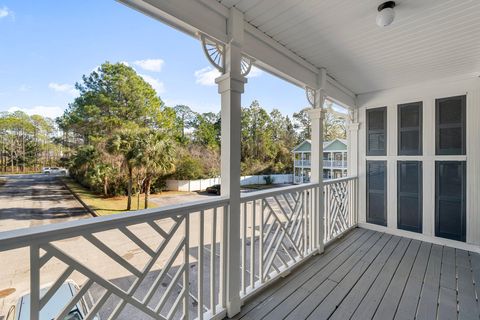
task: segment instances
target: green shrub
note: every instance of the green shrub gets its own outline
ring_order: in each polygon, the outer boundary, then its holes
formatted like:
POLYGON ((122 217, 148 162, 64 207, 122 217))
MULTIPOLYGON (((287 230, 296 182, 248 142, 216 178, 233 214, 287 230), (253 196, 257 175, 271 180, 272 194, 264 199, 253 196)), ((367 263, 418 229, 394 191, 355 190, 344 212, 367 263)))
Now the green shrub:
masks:
POLYGON ((263 178, 266 184, 269 185, 273 184, 274 182, 274 177, 272 176, 264 176, 263 178))
POLYGON ((174 177, 179 180, 192 180, 204 178, 203 165, 200 159, 191 157, 187 154, 180 159, 176 165, 176 172, 174 173, 174 177))

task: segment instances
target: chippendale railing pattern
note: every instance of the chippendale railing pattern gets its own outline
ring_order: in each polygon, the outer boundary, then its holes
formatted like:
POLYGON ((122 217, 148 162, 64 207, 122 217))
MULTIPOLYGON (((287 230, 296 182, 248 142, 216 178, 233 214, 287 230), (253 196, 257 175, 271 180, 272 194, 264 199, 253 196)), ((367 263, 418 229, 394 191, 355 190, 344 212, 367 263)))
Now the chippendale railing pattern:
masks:
POLYGON ((315 236, 318 232, 315 211, 317 204, 314 199, 319 196, 319 188, 317 184, 307 184, 301 186, 289 187, 276 190, 262 191, 243 195, 241 207, 241 255, 242 259, 241 288, 241 293, 243 297, 256 291, 267 283, 286 273, 299 262, 311 255, 316 250, 315 236))
POLYGON ((352 177, 331 180, 324 182, 324 210, 325 214, 324 219, 324 242, 327 243, 333 240, 351 228, 355 227, 357 223, 357 178, 352 177))
POLYGON ((28 248, 30 252, 30 266, 31 320, 42 319, 43 310, 61 286, 68 280, 73 279, 81 285, 69 303, 60 310, 54 319, 65 319, 71 310, 80 303, 85 304, 86 319, 114 319, 139 318, 141 313, 156 319, 182 319, 223 317, 225 308, 225 283, 224 274, 226 251, 225 218, 228 208, 228 199, 221 198, 210 201, 174 206, 134 213, 124 213, 113 216, 88 219, 41 227, 37 229, 8 232, 0 234, 0 251, 28 248), (55 278, 51 274, 53 269, 59 271, 55 278), (44 286, 52 280, 51 284, 44 286))
MULTIPOLYGON (((154 319, 220 319, 226 316, 228 281, 227 277, 229 241, 234 241, 231 250, 240 250, 240 298, 245 299, 271 282, 287 274, 298 264, 317 252, 321 247, 321 242, 328 243, 357 224, 357 178, 344 178, 325 182, 323 191, 318 184, 305 184, 242 194, 240 201, 240 225, 229 226, 230 199, 221 197, 211 200, 96 218, 80 220, 0 233, 0 272, 3 279, 18 277, 18 267, 12 267, 13 263, 2 258, 2 253, 9 251, 30 258, 20 270, 25 270, 24 283, 17 288, 30 293, 30 319, 37 320, 45 318, 45 310, 50 310, 61 287, 74 281, 76 290, 66 306, 57 306, 55 319, 64 319, 71 310, 81 305, 86 319, 140 319, 142 314, 154 319), (240 231, 238 240, 230 237, 226 232, 230 226, 240 231), (322 204, 324 205, 324 219, 320 219, 322 204), (324 225, 324 236, 322 240, 322 221, 324 225), (25 278, 29 271, 30 279, 25 278)), ((8 282, 1 279, 3 285, 8 282)))

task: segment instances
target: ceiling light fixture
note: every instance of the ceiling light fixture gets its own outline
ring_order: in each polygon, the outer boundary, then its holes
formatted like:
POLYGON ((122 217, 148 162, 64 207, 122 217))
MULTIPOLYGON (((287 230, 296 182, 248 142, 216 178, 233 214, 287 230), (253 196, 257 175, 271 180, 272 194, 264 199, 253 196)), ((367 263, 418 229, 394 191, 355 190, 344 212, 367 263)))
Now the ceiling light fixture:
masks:
POLYGON ((393 21, 395 17, 395 13, 394 9, 395 5, 396 5, 394 1, 388 1, 383 3, 378 6, 378 11, 376 19, 376 22, 379 27, 385 27, 391 24, 393 21))

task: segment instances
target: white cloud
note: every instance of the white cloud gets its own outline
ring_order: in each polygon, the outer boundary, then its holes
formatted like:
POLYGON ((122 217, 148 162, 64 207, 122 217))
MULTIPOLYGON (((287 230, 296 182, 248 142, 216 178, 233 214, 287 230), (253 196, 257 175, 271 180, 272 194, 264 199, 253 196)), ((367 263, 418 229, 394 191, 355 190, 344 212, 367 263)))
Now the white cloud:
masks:
MULTIPOLYGON (((197 84, 208 86, 214 86, 215 84, 215 79, 221 75, 220 72, 212 67, 208 66, 208 67, 203 68, 194 72, 197 84)), ((252 78, 261 76, 264 72, 261 70, 254 66, 253 66, 247 76, 247 78, 252 78)))
POLYGON ((165 62, 161 59, 146 59, 144 60, 138 60, 133 62, 133 64, 147 71, 158 72, 160 72, 165 62))
POLYGON ((219 71, 209 66, 204 68, 203 68, 194 72, 194 75, 196 79, 196 83, 201 85, 210 86, 214 86, 215 84, 215 79, 221 75, 219 71))
POLYGON ((156 90, 157 94, 161 94, 165 92, 165 88, 164 83, 155 78, 148 75, 140 74, 138 74, 156 90))
POLYGON ((1 9, 0 7, 0 19, 3 18, 7 17, 9 16, 13 18, 14 16, 14 15, 13 11, 12 11, 5 6, 4 5, 1 9))
POLYGON ((78 93, 74 86, 69 84, 61 84, 53 82, 48 84, 49 88, 57 92, 64 92, 68 93, 72 95, 77 95, 78 93))
POLYGON ((262 75, 263 75, 264 72, 258 68, 254 66, 253 65, 248 75, 247 74, 247 78, 251 78, 258 77, 262 75))
POLYGON ((30 108, 26 108, 12 107, 7 110, 9 112, 22 111, 29 115, 43 115, 41 116, 52 118, 52 119, 60 116, 63 115, 64 109, 60 107, 50 106, 35 106, 30 108))

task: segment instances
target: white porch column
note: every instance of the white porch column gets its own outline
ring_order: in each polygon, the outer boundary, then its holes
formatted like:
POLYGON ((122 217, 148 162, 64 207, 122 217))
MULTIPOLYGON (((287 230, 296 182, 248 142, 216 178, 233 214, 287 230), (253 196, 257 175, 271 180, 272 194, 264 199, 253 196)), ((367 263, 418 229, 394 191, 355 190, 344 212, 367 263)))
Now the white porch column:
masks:
POLYGON ((355 111, 350 111, 350 118, 347 124, 347 129, 348 127, 347 134, 347 171, 349 176, 358 176, 358 134, 359 128, 358 117, 358 113, 355 109, 355 111))
POLYGON ((323 127, 324 111, 322 108, 325 97, 326 73, 326 69, 321 69, 318 80, 318 87, 313 91, 314 99, 309 99, 313 108, 308 110, 308 114, 311 120, 311 182, 319 185, 319 191, 316 195, 315 204, 316 202, 316 214, 317 220, 316 225, 318 229, 316 231, 316 245, 320 254, 324 251, 324 244, 323 240, 324 236, 324 217, 323 176, 323 127))
POLYGON ((218 90, 221 95, 221 173, 222 182, 221 195, 229 197, 230 201, 229 211, 227 217, 227 232, 226 285, 226 301, 227 313, 230 318, 240 311, 241 304, 240 297, 241 254, 240 223, 240 202, 241 152, 241 96, 244 91, 244 85, 247 81, 241 70, 243 35, 243 13, 232 7, 228 22, 229 42, 226 46, 224 58, 225 64, 224 74, 216 79, 218 90))

